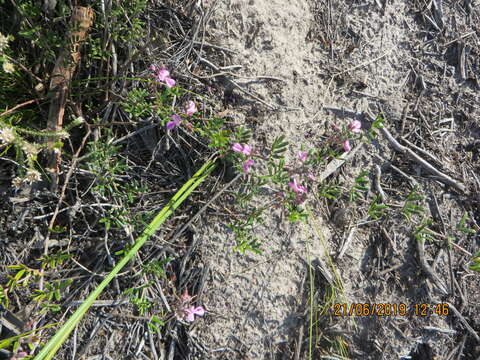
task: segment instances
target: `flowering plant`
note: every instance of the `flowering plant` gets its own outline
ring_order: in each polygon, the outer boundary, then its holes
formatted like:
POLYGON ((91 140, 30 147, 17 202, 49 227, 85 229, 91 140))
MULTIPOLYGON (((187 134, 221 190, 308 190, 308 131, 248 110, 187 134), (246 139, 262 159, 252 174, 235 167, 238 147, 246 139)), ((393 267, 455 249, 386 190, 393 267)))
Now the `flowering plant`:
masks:
POLYGON ((202 316, 206 313, 202 306, 195 306, 191 304, 193 297, 188 294, 188 290, 185 290, 183 294, 180 296, 180 300, 176 311, 176 315, 177 319, 189 322, 193 322, 195 320, 195 316, 202 316))

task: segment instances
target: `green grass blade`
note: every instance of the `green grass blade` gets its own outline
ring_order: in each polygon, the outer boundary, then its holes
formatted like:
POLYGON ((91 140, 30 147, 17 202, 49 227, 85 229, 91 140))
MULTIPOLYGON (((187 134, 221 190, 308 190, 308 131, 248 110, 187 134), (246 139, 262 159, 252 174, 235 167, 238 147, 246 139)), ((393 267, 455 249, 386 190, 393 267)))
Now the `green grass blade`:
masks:
POLYGON ((81 320, 92 304, 105 288, 115 277, 126 264, 134 257, 137 252, 150 236, 155 233, 168 217, 213 170, 216 166, 213 161, 208 161, 192 178, 188 180, 163 209, 156 216, 138 238, 129 252, 123 257, 106 277, 71 316, 67 321, 41 350, 34 360, 47 360, 52 359, 60 347, 66 340, 73 329, 81 320))

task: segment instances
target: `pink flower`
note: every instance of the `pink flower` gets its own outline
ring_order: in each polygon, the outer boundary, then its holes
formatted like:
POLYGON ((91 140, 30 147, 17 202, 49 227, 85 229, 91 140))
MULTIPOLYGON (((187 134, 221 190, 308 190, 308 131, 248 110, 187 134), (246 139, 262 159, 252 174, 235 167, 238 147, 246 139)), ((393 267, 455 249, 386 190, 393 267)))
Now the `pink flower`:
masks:
POLYGON ((293 179, 293 182, 292 182, 288 184, 291 189, 296 193, 302 194, 300 193, 306 193, 307 191, 306 187, 305 187, 302 185, 297 183, 296 179, 293 179))
POLYGON ((249 156, 251 154, 252 150, 251 146, 250 146, 247 144, 246 143, 243 147, 243 151, 242 152, 244 155, 249 156))
POLYGON ((170 88, 174 86, 175 86, 176 82, 175 80, 169 77, 168 76, 165 80, 165 83, 168 88, 170 88))
POLYGON ((186 316, 186 320, 190 322, 193 322, 195 319, 195 315, 199 316, 203 316, 205 312, 202 306, 196 307, 192 306, 186 309, 185 310, 186 316))
POLYGON ((242 145, 238 143, 234 143, 232 146, 232 150, 236 151, 237 152, 241 152, 245 155, 248 156, 251 154, 252 150, 251 146, 250 146, 247 144, 242 145))
POLYGON ((361 127, 362 125, 360 121, 356 120, 354 120, 347 126, 349 130, 353 133, 360 133, 361 131, 361 127))
POLYGON ((243 152, 243 147, 242 145, 238 143, 234 143, 232 146, 232 150, 236 151, 237 152, 243 152))
POLYGON ((191 116, 196 112, 197 112, 196 104, 193 101, 189 101, 186 109, 185 112, 187 116, 191 116))
POLYGON ((170 73, 168 70, 164 69, 158 69, 155 65, 151 65, 149 68, 151 71, 156 72, 155 76, 158 81, 163 82, 165 83, 168 88, 169 88, 173 87, 176 83, 175 79, 170 78, 170 73))
POLYGON ((347 152, 351 150, 351 146, 349 140, 347 139, 343 141, 343 148, 345 152, 347 152))
POLYGON ((298 158, 302 163, 306 161, 308 154, 307 152, 298 152, 297 155, 298 158))
POLYGON ((250 159, 249 159, 245 161, 243 165, 243 169, 245 173, 247 173, 251 171, 250 167, 254 165, 254 160, 250 159))
POLYGON ((181 121, 181 117, 178 115, 172 115, 171 117, 172 121, 169 121, 166 125, 167 130, 171 130, 174 129, 180 125, 181 121))
POLYGON ((162 69, 157 72, 156 76, 159 81, 166 82, 166 79, 169 78, 170 73, 169 71, 165 69, 162 69))

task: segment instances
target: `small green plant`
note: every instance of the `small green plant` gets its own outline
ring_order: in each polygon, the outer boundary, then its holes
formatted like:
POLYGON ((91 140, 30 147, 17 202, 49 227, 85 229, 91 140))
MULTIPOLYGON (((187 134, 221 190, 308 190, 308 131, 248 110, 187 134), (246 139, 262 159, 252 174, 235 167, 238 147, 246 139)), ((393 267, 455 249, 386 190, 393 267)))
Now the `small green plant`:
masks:
POLYGON ((288 219, 291 223, 292 222, 306 221, 309 215, 304 209, 300 209, 296 207, 289 207, 288 210, 288 219))
POLYGON ((370 141, 375 140, 373 139, 377 138, 377 130, 383 127, 383 124, 385 120, 381 114, 379 114, 373 122, 369 130, 366 135, 368 140, 370 141))
MULTIPOLYGON (((301 207, 316 187, 320 196, 330 199, 336 199, 342 192, 336 186, 325 184, 316 185, 316 174, 321 166, 327 163, 327 158, 332 160, 338 157, 338 145, 342 145, 344 151, 347 152, 351 150, 350 140, 355 138, 355 134, 361 134, 361 123, 356 120, 341 129, 337 126, 333 127, 337 131, 321 150, 297 151, 295 162, 288 164, 285 158, 289 143, 285 140, 285 136, 280 136, 275 139, 265 155, 254 149, 250 145, 237 142, 232 144, 231 149, 234 153, 230 156, 227 152, 227 157, 236 164, 237 169, 249 175, 247 183, 235 196, 236 200, 242 211, 247 213, 247 220, 239 220, 230 225, 236 237, 237 247, 234 249, 242 251, 249 250, 258 251, 258 239, 249 233, 253 231, 252 213, 254 214, 255 222, 259 223, 267 210, 277 208, 281 208, 290 222, 305 221, 310 214, 301 207), (267 187, 269 194, 273 195, 273 199, 264 206, 250 211, 248 205, 258 195, 263 196, 267 187), (252 171, 252 167, 266 169, 266 175, 257 171, 252 171), (260 166, 259 161, 263 162, 264 166, 260 166)), ((363 192, 369 190, 366 186, 368 172, 362 171, 357 177, 353 188, 349 195, 351 201, 357 200, 363 192)))
POLYGON ((121 228, 126 225, 131 225, 140 224, 144 221, 139 216, 133 215, 129 209, 139 194, 147 189, 140 186, 136 180, 124 181, 121 176, 127 168, 126 160, 119 156, 120 151, 120 147, 113 145, 111 139, 108 138, 104 141, 96 141, 88 144, 89 157, 88 168, 96 176, 96 184, 92 189, 95 193, 103 199, 115 199, 116 206, 106 210, 105 215, 98 221, 104 225, 107 232, 112 228, 121 228))
POLYGON ((169 257, 167 257, 167 258, 159 260, 152 260, 146 264, 141 265, 142 269, 142 273, 143 272, 148 275, 151 275, 159 279, 165 278, 166 276, 164 266, 173 260, 173 258, 169 257))
POLYGON ((135 305, 140 315, 144 315, 147 310, 151 308, 153 304, 145 298, 145 290, 151 286, 154 282, 148 282, 138 287, 133 287, 128 289, 124 291, 124 294, 129 296, 130 302, 135 305))
POLYGON ((68 287, 72 282, 72 280, 61 280, 63 281, 45 282, 44 290, 36 289, 33 296, 32 295, 32 300, 41 303, 48 302, 49 309, 58 309, 58 305, 49 304, 53 301, 60 302, 61 298, 61 291, 68 287))
POLYGON ((461 232, 467 234, 474 233, 477 232, 473 229, 466 226, 466 221, 467 221, 469 217, 467 212, 465 212, 462 217, 457 226, 457 230, 461 232))
POLYGON ((260 247, 260 243, 257 236, 253 236, 253 229, 255 222, 262 221, 258 216, 255 216, 255 211, 252 211, 252 213, 244 219, 240 220, 237 220, 232 223, 227 225, 233 232, 235 235, 235 239, 237 246, 233 249, 242 253, 244 253, 247 251, 251 251, 260 254, 261 252, 260 247))
POLYGON ((151 114, 152 109, 152 105, 146 100, 149 96, 149 92, 145 89, 140 88, 138 89, 134 89, 130 91, 127 95, 127 101, 124 102, 123 105, 124 110, 136 119, 142 118, 146 116, 151 114))
POLYGON ((315 281, 315 276, 314 267, 311 263, 311 256, 308 242, 306 246, 308 273, 308 302, 309 310, 308 331, 309 335, 308 342, 308 359, 315 359, 315 350, 321 350, 325 355, 327 354, 334 358, 349 359, 348 343, 342 335, 336 334, 332 335, 326 334, 323 324, 327 321, 334 321, 333 310, 336 304, 346 303, 347 301, 344 293, 342 280, 339 274, 334 261, 330 255, 329 246, 317 222, 314 217, 310 217, 309 221, 311 228, 315 234, 315 239, 319 239, 321 247, 324 249, 323 256, 326 261, 325 265, 327 270, 332 276, 331 281, 315 281), (319 283, 323 284, 320 289, 314 287, 319 283))
POLYGON ((428 227, 432 225, 433 221, 432 219, 426 218, 421 221, 415 228, 414 233, 413 233, 416 240, 421 241, 435 241, 435 233, 430 230, 428 227))
POLYGON ((357 200, 361 197, 362 197, 362 193, 364 193, 368 191, 368 187, 366 186, 369 182, 367 177, 369 174, 369 172, 365 170, 361 171, 359 175, 355 178, 355 181, 353 186, 349 193, 349 202, 353 202, 357 200))
POLYGON ((59 266, 63 265, 64 262, 69 259, 72 258, 72 254, 65 253, 59 252, 59 253, 47 255, 42 256, 40 259, 43 268, 48 269, 48 268, 53 269, 54 269, 59 266))
POLYGON ((338 185, 329 183, 325 183, 327 184, 322 184, 318 186, 317 193, 319 197, 322 197, 330 200, 334 200, 337 199, 341 195, 342 191, 338 185))
POLYGON ((159 333, 160 331, 160 327, 166 326, 165 325, 166 323, 155 316, 152 316, 150 320, 147 324, 147 325, 150 330, 150 331, 159 333))
POLYGON ((470 270, 475 271, 480 273, 480 251, 477 251, 474 255, 471 261, 469 268, 470 270))
POLYGON ((379 202, 381 201, 380 196, 376 196, 370 205, 368 211, 368 215, 371 219, 376 220, 386 216, 386 211, 384 210, 388 209, 388 206, 379 202))
POLYGON ((39 336, 36 334, 43 330, 58 325, 57 323, 53 323, 33 330, 27 331, 15 336, 8 338, 0 340, 0 349, 4 349, 11 348, 11 353, 21 355, 21 357, 14 357, 14 359, 20 358, 27 360, 33 358, 27 354, 30 353, 35 350, 35 344, 38 344, 39 340, 39 336), (26 351, 28 347, 28 353, 26 351))
POLYGON ((271 146, 271 150, 269 152, 269 160, 276 159, 283 159, 283 157, 286 151, 289 144, 286 140, 285 142, 285 137, 286 136, 282 135, 275 139, 271 146))
POLYGON ((40 274, 39 270, 33 269, 26 266, 26 265, 21 264, 19 265, 11 265, 7 266, 8 269, 17 271, 13 276, 9 274, 6 287, 10 292, 19 286, 28 286, 31 280, 37 279, 40 274))
POLYGON ((425 208, 421 205, 417 204, 425 199, 419 194, 417 188, 414 188, 409 194, 406 200, 402 209, 402 213, 410 223, 414 215, 421 215, 425 212, 425 208))
POLYGON ((8 290, 8 288, 4 288, 4 287, 0 285, 0 304, 1 304, 6 308, 10 307, 9 306, 8 290))
POLYGON ((289 177, 288 171, 287 173, 285 165, 285 159, 280 159, 277 161, 272 161, 268 166, 268 176, 260 176, 260 180, 261 179, 272 182, 274 184, 287 184, 289 177))

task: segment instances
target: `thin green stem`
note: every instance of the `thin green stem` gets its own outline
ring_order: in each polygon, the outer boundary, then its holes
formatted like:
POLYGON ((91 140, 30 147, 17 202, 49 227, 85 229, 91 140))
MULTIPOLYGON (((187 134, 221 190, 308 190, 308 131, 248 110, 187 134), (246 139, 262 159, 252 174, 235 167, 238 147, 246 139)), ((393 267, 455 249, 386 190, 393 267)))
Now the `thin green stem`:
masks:
POLYGON ((306 243, 307 261, 309 273, 309 283, 310 287, 309 296, 309 305, 310 309, 309 314, 309 340, 308 344, 309 350, 309 359, 312 359, 313 353, 313 324, 314 302, 314 275, 312 269, 310 254, 309 247, 308 246, 308 242, 306 243))

